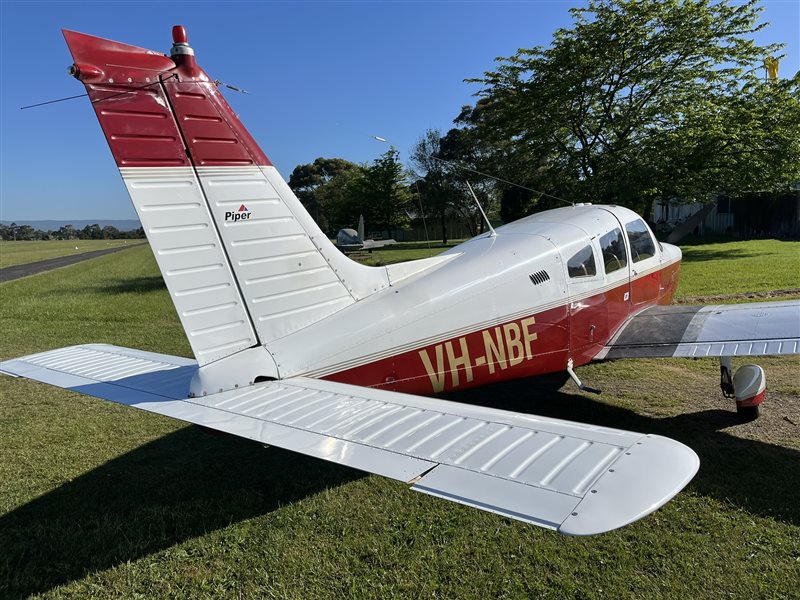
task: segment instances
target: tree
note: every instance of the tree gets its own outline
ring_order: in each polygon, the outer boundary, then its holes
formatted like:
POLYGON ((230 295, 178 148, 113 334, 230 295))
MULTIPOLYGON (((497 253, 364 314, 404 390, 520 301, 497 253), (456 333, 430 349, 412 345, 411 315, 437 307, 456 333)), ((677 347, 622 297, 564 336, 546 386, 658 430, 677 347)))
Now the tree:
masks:
POLYGON ((8 237, 3 239, 17 240, 17 232, 19 227, 14 221, 7 227, 7 233, 8 237))
POLYGON ((340 205, 344 198, 344 189, 358 170, 358 165, 341 158, 326 158, 320 157, 310 164, 299 165, 293 170, 288 183, 300 200, 321 228, 329 233, 339 229, 339 223, 333 223, 336 219, 334 214, 341 209, 340 205))
POLYGON ((363 169, 361 176, 352 182, 351 196, 357 199, 356 204, 364 215, 367 222, 389 232, 390 237, 393 229, 407 225, 408 219, 406 212, 411 200, 406 184, 406 175, 402 165, 399 161, 399 152, 392 146, 389 150, 374 160, 372 164, 363 169))
POLYGON ((102 228, 101 233, 102 239, 116 239, 120 238, 120 232, 115 226, 107 225, 102 228))
POLYGON ((763 59, 777 51, 777 46, 758 46, 749 36, 762 28, 756 0, 737 5, 730 0, 590 0, 586 8, 572 9, 573 27, 556 31, 550 46, 521 50, 513 56, 499 59, 499 67, 472 81, 482 83, 477 104, 462 112, 459 119, 506 168, 506 177, 572 200, 625 204, 646 213, 654 199, 679 196, 687 200, 707 200, 712 192, 736 193, 750 189, 777 188, 800 178, 800 128, 797 79, 774 86, 758 80, 763 59))
POLYGON ((473 236, 483 232, 485 224, 466 183, 469 178, 472 187, 487 214, 493 213, 494 198, 498 191, 493 180, 474 174, 475 169, 492 169, 481 164, 478 145, 467 129, 452 129, 442 137, 440 130, 427 130, 412 148, 410 158, 423 204, 427 211, 434 214, 440 221, 443 234, 443 243, 447 243, 446 221, 451 216, 458 217, 467 227, 473 236))
POLYGON ((36 239, 36 230, 32 226, 28 225, 16 225, 12 223, 12 228, 16 227, 14 240, 24 240, 28 241, 36 239))
POLYGON ((450 175, 453 185, 458 191, 454 205, 454 209, 473 236, 483 233, 486 225, 473 197, 473 191, 480 202, 488 217, 492 218, 496 213, 495 206, 501 188, 497 179, 486 177, 480 173, 497 173, 502 170, 495 161, 496 156, 485 146, 475 132, 469 129, 452 128, 440 141, 440 147, 437 157, 446 161, 450 167, 450 175))
POLYGON ((57 233, 57 236, 59 239, 66 240, 74 239, 78 237, 78 232, 72 224, 68 224, 60 227, 57 233))
POLYGON ((451 169, 436 156, 441 150, 441 131, 428 129, 412 148, 410 154, 410 159, 416 179, 415 186, 423 210, 439 219, 442 233, 442 243, 446 245, 448 241, 447 226, 447 219, 453 211, 457 200, 458 189, 452 184, 451 169))
POLYGON ((90 224, 92 225, 87 225, 81 230, 80 237, 82 239, 92 239, 90 240, 102 239, 102 231, 98 224, 90 224))

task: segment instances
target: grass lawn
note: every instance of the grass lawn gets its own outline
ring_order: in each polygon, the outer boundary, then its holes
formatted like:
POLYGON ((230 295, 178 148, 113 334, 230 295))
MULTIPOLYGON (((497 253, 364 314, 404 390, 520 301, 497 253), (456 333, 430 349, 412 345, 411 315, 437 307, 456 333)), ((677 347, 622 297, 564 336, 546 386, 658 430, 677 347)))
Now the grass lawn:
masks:
POLYGON ((0 241, 0 268, 16 265, 31 263, 63 256, 82 253, 126 245, 141 243, 145 240, 57 240, 35 241, 0 241))
POLYGON ((794 289, 800 288, 800 242, 767 239, 765 240, 739 241, 704 244, 697 239, 681 246, 683 253, 681 281, 677 297, 728 294, 794 289))
MULTIPOLYGON (((592 538, 571 538, 410 491, 403 484, 230 436, 212 437, 179 422, 25 380, 0 378, 0 599, 42 594, 47 598, 122 597, 163 598, 263 597, 268 598, 534 597, 581 598, 799 598, 800 587, 800 361, 795 357, 763 359, 771 391, 761 420, 739 425, 730 404, 717 392, 718 364, 705 360, 622 361, 585 367, 579 373, 586 384, 604 389, 602 397, 584 395, 569 384, 548 392, 529 380, 463 392, 453 399, 671 436, 693 447, 701 457, 701 470, 685 492, 651 516, 620 530, 592 538)), ((190 350, 148 247, 141 247, 0 286, 0 359, 82 342, 103 342, 186 356, 190 350)), ((771 288, 800 288, 799 243, 760 241, 736 243, 734 260, 725 260, 726 245, 687 248, 682 295, 748 292, 758 282, 771 288), (725 274, 723 290, 712 287, 707 279, 717 272, 725 274)), ((401 248, 374 251, 373 258, 387 261, 401 248)))

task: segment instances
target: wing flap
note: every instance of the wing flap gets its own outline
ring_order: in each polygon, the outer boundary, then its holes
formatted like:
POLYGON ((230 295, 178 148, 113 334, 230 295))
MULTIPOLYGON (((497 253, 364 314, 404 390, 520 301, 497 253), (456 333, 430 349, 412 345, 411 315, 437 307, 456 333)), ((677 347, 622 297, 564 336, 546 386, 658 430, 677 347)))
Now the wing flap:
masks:
POLYGON ((191 360, 102 345, 91 345, 66 348, 0 363, 0 372, 29 378, 410 483, 411 489, 574 535, 594 534, 620 527, 655 510, 684 487, 698 469, 698 458, 689 448, 670 439, 564 421, 314 379, 296 378, 267 382, 197 398, 186 397, 196 364, 191 360))
POLYGON ((705 306, 653 306, 630 318, 595 358, 599 360, 606 359, 638 358, 747 356, 782 355, 800 354, 800 300, 789 301, 705 306))

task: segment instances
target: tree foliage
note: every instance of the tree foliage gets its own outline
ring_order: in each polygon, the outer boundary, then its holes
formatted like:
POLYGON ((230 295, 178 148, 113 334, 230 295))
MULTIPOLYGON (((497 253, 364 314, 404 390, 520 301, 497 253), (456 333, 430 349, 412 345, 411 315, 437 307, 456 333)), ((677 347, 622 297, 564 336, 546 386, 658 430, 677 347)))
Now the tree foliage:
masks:
POLYGON ((61 227, 57 230, 38 230, 29 225, 21 225, 13 222, 8 225, 0 224, 0 239, 7 241, 56 240, 83 239, 137 239, 146 237, 141 227, 128 231, 120 231, 115 227, 107 225, 101 229, 98 224, 88 225, 80 230, 69 224, 61 227))
MULTIPOLYGON (((761 80, 760 71, 764 58, 777 52, 777 46, 759 46, 749 37, 765 25, 757 23, 760 10, 755 0, 740 5, 728 0, 591 0, 586 8, 572 9, 573 27, 556 31, 550 46, 519 50, 514 56, 499 59, 497 68, 472 81, 482 84, 475 107, 466 107, 458 118, 497 170, 507 178, 576 201, 619 203, 643 210, 656 198, 707 199, 712 192, 738 193, 754 189, 779 189, 800 178, 800 111, 797 78, 772 85, 761 80)), ((506 199, 520 210, 529 210, 538 199, 513 191, 506 199)))
POLYGON ((436 155, 440 153, 442 136, 440 131, 429 129, 420 138, 412 148, 410 154, 410 159, 415 179, 414 189, 418 194, 421 208, 427 215, 432 216, 439 220, 442 233, 442 243, 447 245, 448 241, 447 223, 448 219, 455 211, 455 206, 458 201, 459 191, 453 180, 452 174, 446 163, 438 160, 436 155))
POLYGON ((409 222, 407 211, 410 205, 411 197, 406 184, 407 179, 405 170, 399 160, 399 152, 392 147, 370 164, 362 169, 361 176, 355 180, 351 189, 355 207, 364 215, 368 228, 376 228, 388 231, 390 236, 393 229, 405 227, 409 222))
POLYGON ((337 230, 344 226, 351 226, 341 224, 341 219, 348 216, 342 214, 342 210, 348 201, 347 192, 347 186, 358 173, 360 167, 354 163, 341 158, 329 158, 319 157, 313 163, 296 166, 289 179, 289 185, 323 231, 337 230))
POLYGON ((312 164, 299 165, 293 170, 289 183, 303 204, 323 231, 332 236, 341 228, 354 227, 363 214, 368 229, 389 230, 406 226, 409 222, 406 212, 411 198, 406 185, 406 174, 399 160, 397 150, 392 147, 370 164, 358 165, 341 158, 318 158, 312 164))
POLYGON ((439 219, 443 235, 443 243, 447 243, 447 218, 457 217, 468 229, 473 236, 483 232, 485 224, 466 184, 468 179, 488 215, 494 210, 495 187, 492 181, 475 175, 474 170, 487 167, 482 164, 477 143, 471 134, 471 130, 453 128, 443 136, 439 130, 430 129, 425 132, 411 149, 410 160, 416 180, 416 185, 424 211, 439 219))

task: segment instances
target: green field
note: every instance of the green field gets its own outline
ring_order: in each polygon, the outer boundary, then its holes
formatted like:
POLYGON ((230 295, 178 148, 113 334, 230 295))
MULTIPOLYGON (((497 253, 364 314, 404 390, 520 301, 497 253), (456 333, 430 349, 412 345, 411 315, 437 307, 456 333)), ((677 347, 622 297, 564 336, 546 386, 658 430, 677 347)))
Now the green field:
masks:
MULTIPOLYGON (((793 358, 759 360, 767 372, 770 392, 761 420, 738 424, 731 404, 718 393, 718 365, 713 361, 624 361, 583 367, 578 373, 587 384, 605 390, 600 397, 582 394, 569 384, 550 392, 529 380, 461 393, 453 399, 671 436, 691 446, 701 456, 701 471, 683 493, 656 513, 628 527, 594 538, 568 538, 525 524, 408 491, 402 484, 229 436, 213 437, 178 422, 25 380, 0 378, 0 598, 44 597, 257 598, 529 598, 799 598, 800 589, 800 360, 793 358)), ((82 342, 103 342, 186 356, 190 350, 148 247, 141 247, 0 286, 0 359, 82 342)), ((756 241, 687 248, 681 295, 752 292, 751 287, 800 288, 800 243, 756 241), (708 284, 714 273, 725 274, 722 290, 708 284)))
POLYGON ((800 242, 767 239, 763 240, 724 242, 707 244, 691 242, 681 246, 683 252, 682 273, 678 296, 724 295, 738 293, 796 289, 800 288, 800 242))
POLYGON ((68 255, 77 254, 126 245, 142 243, 144 240, 120 240, 57 240, 35 241, 0 241, 0 268, 22 264, 30 263, 68 255))

